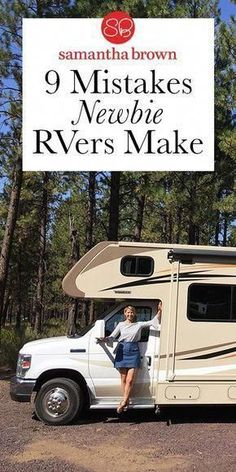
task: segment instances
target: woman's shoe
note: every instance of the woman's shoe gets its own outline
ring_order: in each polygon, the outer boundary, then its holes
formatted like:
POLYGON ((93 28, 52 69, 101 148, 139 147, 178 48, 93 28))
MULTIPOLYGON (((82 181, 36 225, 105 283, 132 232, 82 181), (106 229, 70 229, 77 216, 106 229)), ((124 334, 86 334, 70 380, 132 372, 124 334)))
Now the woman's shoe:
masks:
POLYGON ((124 407, 123 410, 123 411, 127 411, 129 407, 131 402, 129 400, 124 407))
POLYGON ((122 400, 119 405, 117 409, 117 413, 120 414, 124 411, 127 411, 128 407, 125 401, 123 400, 122 400))

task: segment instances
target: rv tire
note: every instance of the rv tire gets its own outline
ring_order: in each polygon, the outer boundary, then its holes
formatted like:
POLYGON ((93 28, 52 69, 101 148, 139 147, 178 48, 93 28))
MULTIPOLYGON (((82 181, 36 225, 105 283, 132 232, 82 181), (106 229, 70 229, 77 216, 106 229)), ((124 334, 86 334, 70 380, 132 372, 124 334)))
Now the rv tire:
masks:
POLYGON ((46 424, 51 425, 63 425, 70 424, 80 413, 83 407, 83 394, 79 385, 73 380, 65 378, 55 378, 48 381, 42 385, 35 399, 35 413, 40 420, 46 424))

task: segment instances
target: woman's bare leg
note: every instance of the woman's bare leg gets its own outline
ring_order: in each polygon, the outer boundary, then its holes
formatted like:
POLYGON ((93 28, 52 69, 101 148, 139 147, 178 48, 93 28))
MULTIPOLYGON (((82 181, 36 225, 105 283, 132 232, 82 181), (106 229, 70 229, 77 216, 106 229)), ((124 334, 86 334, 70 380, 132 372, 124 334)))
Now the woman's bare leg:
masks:
POLYGON ((137 368, 129 368, 127 372, 125 385, 124 394, 124 400, 125 404, 128 404, 132 389, 137 371, 137 368))
POLYGON ((120 368, 119 370, 121 378, 121 381, 122 393, 124 397, 125 391, 126 379, 128 370, 127 368, 120 368))

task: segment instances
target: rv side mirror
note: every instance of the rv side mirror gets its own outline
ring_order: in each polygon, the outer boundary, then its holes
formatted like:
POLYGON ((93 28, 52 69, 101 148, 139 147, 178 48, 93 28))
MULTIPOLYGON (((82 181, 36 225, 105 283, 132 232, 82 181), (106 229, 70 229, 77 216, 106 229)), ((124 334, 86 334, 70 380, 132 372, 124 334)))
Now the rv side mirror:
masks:
POLYGON ((105 324, 104 320, 98 320, 95 322, 94 331, 94 337, 97 338, 101 338, 105 337, 105 324))

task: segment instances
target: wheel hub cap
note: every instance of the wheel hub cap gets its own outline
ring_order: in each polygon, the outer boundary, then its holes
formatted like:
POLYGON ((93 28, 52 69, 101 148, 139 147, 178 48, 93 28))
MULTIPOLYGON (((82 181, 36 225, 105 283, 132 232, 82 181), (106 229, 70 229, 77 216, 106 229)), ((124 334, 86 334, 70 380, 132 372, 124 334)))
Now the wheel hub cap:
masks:
POLYGON ((44 405, 47 412, 50 416, 54 417, 58 417, 64 414, 68 411, 70 404, 69 396, 67 391, 65 389, 57 387, 57 388, 52 389, 48 392, 47 393, 44 400, 44 405))

